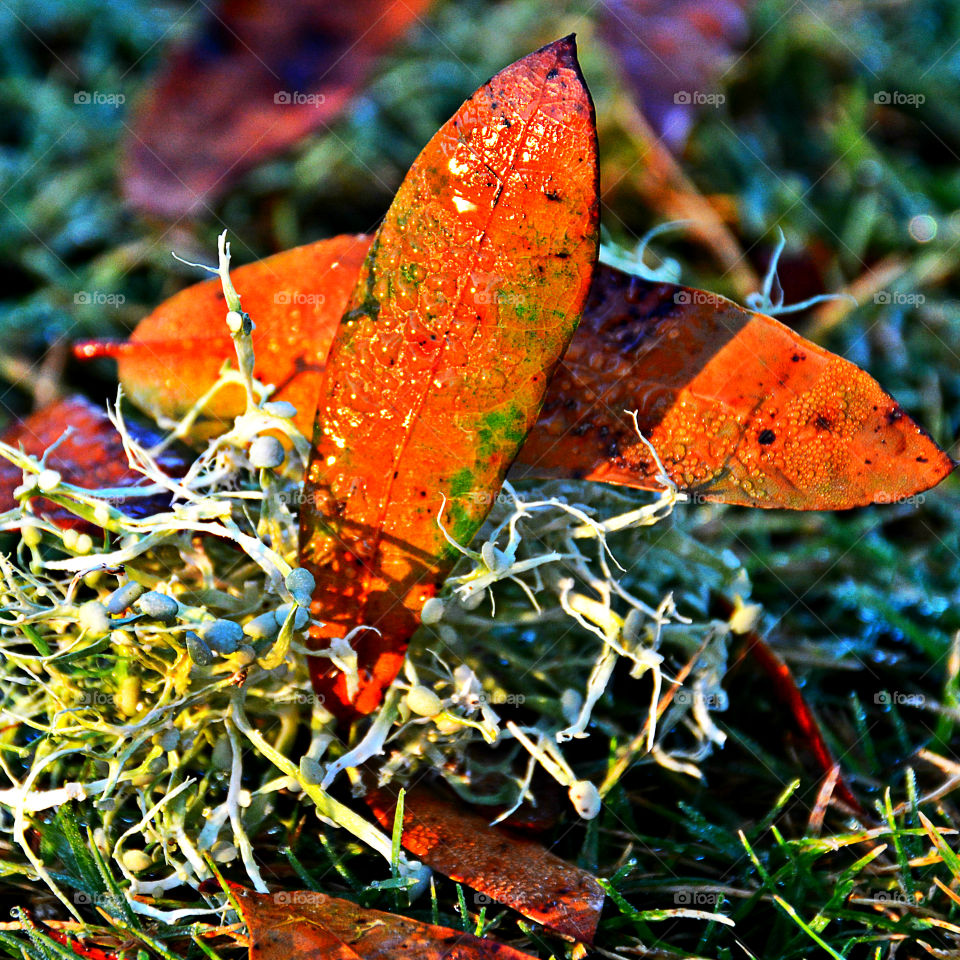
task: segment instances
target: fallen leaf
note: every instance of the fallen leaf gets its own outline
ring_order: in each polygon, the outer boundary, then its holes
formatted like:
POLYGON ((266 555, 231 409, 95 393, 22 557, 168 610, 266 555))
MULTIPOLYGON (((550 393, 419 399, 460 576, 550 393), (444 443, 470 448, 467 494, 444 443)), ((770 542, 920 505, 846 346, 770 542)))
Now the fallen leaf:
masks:
POLYGON ((598 270, 578 333, 552 381, 539 421, 528 437, 519 460, 528 473, 585 479, 644 488, 656 488, 657 465, 626 411, 636 411, 639 429, 655 448, 673 482, 693 498, 760 507, 803 509, 843 509, 867 504, 899 502, 940 482, 953 468, 953 462, 869 375, 849 362, 804 339, 773 318, 746 310, 720 296, 670 284, 654 283, 608 268, 598 270))
MULTIPOLYGON (((582 320, 549 387, 539 419, 521 449, 513 469, 515 475, 570 476, 645 489, 659 489, 654 461, 624 410, 637 410, 639 427, 657 451, 673 482, 699 500, 794 509, 841 509, 873 503, 896 502, 934 486, 952 470, 952 462, 902 409, 862 370, 805 339, 777 321, 702 290, 649 282, 601 264, 596 270, 582 320)), ((370 238, 337 237, 294 249, 233 271, 234 279, 257 326, 254 336, 258 378, 278 386, 277 396, 297 405, 300 430, 309 432, 325 358, 370 238)), ((228 335, 198 335, 221 325, 224 309, 217 281, 182 290, 141 322, 128 345, 79 345, 79 353, 116 352, 124 391, 153 416, 179 417, 215 381, 221 362, 234 354, 228 335)), ((221 429, 244 409, 241 391, 219 395, 211 428, 221 429)))
POLYGON ((92 945, 88 945, 87 941, 80 939, 74 934, 48 928, 43 930, 44 934, 59 943, 77 956, 91 960, 121 960, 119 953, 104 950, 92 945))
MULTIPOLYGON (((231 271, 232 278, 242 296, 244 310, 254 319, 255 376, 277 387, 274 398, 291 402, 298 410, 297 424, 305 435, 311 434, 323 370, 332 340, 370 245, 370 236, 343 235, 298 247, 231 271)), ((227 332, 225 303, 219 279, 189 286, 164 302, 139 324, 128 342, 88 341, 74 345, 75 355, 85 359, 101 356, 115 357, 123 390, 139 407, 158 420, 179 420, 217 380, 223 362, 230 359, 236 368, 235 346, 227 332)), ((201 438, 221 433, 245 410, 246 400, 243 388, 234 384, 216 393, 196 425, 195 436, 201 438)))
MULTIPOLYGON (((402 845, 431 868, 517 911, 568 939, 592 944, 604 901, 603 888, 589 873, 558 858, 539 843, 500 827, 490 826, 487 818, 441 798, 423 788, 414 788, 404 794, 402 845)), ((384 791, 377 791, 367 795, 367 800, 379 822, 388 830, 393 826, 396 797, 384 791)))
MULTIPOLYGON (((836 797, 852 810, 864 825, 870 819, 844 777, 823 734, 819 723, 786 661, 754 629, 741 633, 743 648, 737 657, 736 663, 749 655, 765 676, 773 691, 773 700, 787 710, 823 777, 834 777, 836 797)), ((736 605, 726 597, 718 597, 717 603, 723 615, 729 619, 736 609, 736 605)))
POLYGON ((360 672, 354 684, 328 660, 313 658, 314 687, 341 720, 374 710, 399 669, 423 603, 433 595, 459 555, 437 523, 439 513, 452 539, 467 545, 489 511, 495 493, 539 411, 547 383, 579 320, 596 259, 598 224, 597 147, 592 104, 577 63, 572 36, 548 45, 505 69, 477 91, 427 145, 407 175, 375 237, 327 359, 301 513, 301 561, 316 577, 313 611, 325 624, 312 630, 313 648, 320 650, 358 625, 370 626, 354 640, 360 672))
MULTIPOLYGON (((70 396, 44 408, 10 427, 0 440, 38 458, 64 437, 44 462, 47 467, 60 473, 64 481, 77 486, 93 489, 131 487, 145 482, 143 475, 130 469, 121 437, 103 409, 81 396, 70 396)), ((0 512, 11 510, 16 504, 12 493, 23 481, 23 472, 5 458, 0 457, 0 512)), ((169 504, 169 494, 113 500, 114 504, 130 516, 139 517, 158 512, 169 504)), ((35 513, 48 517, 62 527, 88 527, 85 523, 64 508, 44 498, 36 497, 31 500, 35 513)), ((133 419, 127 419, 127 426, 132 437, 145 447, 152 447, 163 438, 159 433, 133 419)), ((159 459, 160 464, 170 475, 177 476, 185 472, 185 461, 174 448, 168 448, 159 459)))
POLYGON ((262 895, 231 883, 250 936, 249 960, 355 960, 390 960, 396 956, 415 957, 424 960, 530 960, 529 955, 490 939, 380 911, 362 908, 349 901, 310 891, 286 891, 262 895))
POLYGON ((243 172, 333 120, 359 90, 377 59, 429 5, 429 0, 353 0, 350 4, 327 0, 299 0, 278 5, 267 0, 227 0, 208 12, 197 37, 167 53, 154 83, 136 109, 125 150, 122 187, 129 202, 141 210, 169 219, 195 214, 222 193, 243 172))

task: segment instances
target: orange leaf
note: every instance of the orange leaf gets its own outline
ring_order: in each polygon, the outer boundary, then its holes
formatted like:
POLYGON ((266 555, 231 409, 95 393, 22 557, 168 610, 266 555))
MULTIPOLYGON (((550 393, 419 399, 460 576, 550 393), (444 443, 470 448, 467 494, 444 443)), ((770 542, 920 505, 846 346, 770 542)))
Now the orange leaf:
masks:
POLYGON ((128 201, 144 211, 171 219, 195 213, 226 190, 236 177, 265 158, 292 145, 312 130, 328 125, 360 89, 378 55, 390 46, 429 4, 429 0, 353 0, 348 4, 324 0, 298 0, 280 5, 263 0, 227 0, 208 16, 197 38, 168 54, 154 83, 136 112, 126 147, 123 184, 128 201))
POLYGON ((806 340, 775 319, 746 310, 720 296, 670 284, 651 283, 610 268, 598 269, 582 324, 551 384, 539 421, 524 445, 520 462, 534 475, 570 476, 643 488, 657 488, 655 463, 625 410, 637 410, 639 429, 653 445, 674 482, 697 498, 752 506, 803 509, 842 509, 873 503, 897 502, 937 484, 953 469, 953 462, 872 378, 856 366, 806 340))
MULTIPOLYGON (((278 387, 274 398, 290 401, 300 412, 296 423, 308 437, 312 429, 321 377, 332 340, 370 243, 369 236, 344 235, 298 247, 233 270, 231 275, 254 322, 255 376, 278 387)), ((119 378, 128 397, 155 418, 180 419, 216 381, 224 360, 236 361, 235 347, 225 325, 226 307, 219 280, 212 280, 190 286, 166 300, 139 324, 128 342, 91 341, 75 345, 75 352, 82 358, 109 355, 117 358, 119 378)), ((204 417, 196 424, 198 438, 220 433, 246 408, 243 388, 233 385, 219 392, 205 409, 204 417)))
MULTIPOLYGON (((864 371, 804 339, 774 319, 744 310, 722 297, 699 290, 649 282, 603 265, 597 268, 582 320, 551 382, 540 417, 519 453, 513 472, 581 478, 646 489, 658 489, 653 461, 623 410, 637 410, 640 429, 653 444, 673 481, 698 499, 757 506, 802 509, 842 509, 874 502, 894 502, 934 486, 952 470, 952 462, 864 371)), ((234 279, 257 326, 254 336, 258 378, 278 385, 277 396, 297 405, 300 430, 309 431, 327 352, 369 242, 369 237, 337 237, 294 249, 233 271, 234 279)), ((178 417, 215 381, 220 364, 234 353, 227 335, 198 336, 202 331, 221 329, 224 307, 216 280, 180 291, 141 322, 128 346, 80 345, 80 353, 117 352, 124 391, 149 413, 178 417)), ((227 422, 243 411, 242 393, 219 396, 214 413, 227 422)))
MULTIPOLYGON (((58 471, 67 483, 87 488, 130 487, 144 482, 144 477, 130 469, 120 436, 104 411, 82 396, 71 396, 48 406, 10 427, 2 437, 3 442, 39 458, 71 428, 70 434, 58 444, 45 462, 48 468, 58 471)), ((23 473, 9 461, 0 456, 0 513, 16 506, 12 491, 22 483, 23 473)), ((33 509, 63 527, 85 527, 85 523, 67 510, 44 498, 33 498, 33 509)), ((131 516, 144 516, 165 508, 168 498, 152 496, 131 498, 117 505, 131 516)), ((148 448, 161 440, 159 433, 128 418, 127 425, 134 438, 148 448)), ((160 458, 161 465, 172 475, 182 475, 186 468, 183 458, 174 449, 168 449, 160 458)))
POLYGON ((314 612, 325 623, 312 634, 317 650, 361 623, 369 627, 356 642, 360 683, 352 689, 341 672, 314 659, 313 685, 340 719, 372 711, 399 669, 422 607, 460 555, 437 524, 438 512, 454 540, 466 545, 482 523, 505 474, 538 413, 548 381, 579 320, 596 258, 598 209, 596 132, 592 106, 570 37, 546 46, 502 71, 473 95, 424 148, 401 186, 375 238, 327 359, 301 516, 301 561, 315 576, 314 612))
POLYGON ((349 901, 310 891, 279 892, 274 894, 259 894, 231 883, 250 936, 249 960, 356 960, 388 960, 397 956, 416 957, 425 960, 530 960, 529 955, 495 941, 445 927, 425 923, 390 913, 362 908, 349 901))
MULTIPOLYGON (((589 873, 558 858, 539 843, 502 828, 489 825, 488 819, 420 788, 415 788, 404 795, 402 845, 431 868, 504 904, 569 939, 589 943, 593 941, 604 900, 603 888, 589 873)), ((367 800, 380 823, 388 830, 393 825, 396 799, 382 790, 368 794, 367 800)))

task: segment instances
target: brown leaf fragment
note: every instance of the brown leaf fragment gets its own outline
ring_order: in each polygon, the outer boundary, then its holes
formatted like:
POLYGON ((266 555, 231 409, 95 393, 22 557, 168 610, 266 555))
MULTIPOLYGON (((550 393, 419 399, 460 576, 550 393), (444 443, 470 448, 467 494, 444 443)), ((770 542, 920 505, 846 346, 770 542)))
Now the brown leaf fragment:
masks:
POLYGON ((398 956, 428 960, 530 960, 529 955, 488 938, 479 938, 468 933, 381 911, 363 908, 349 901, 310 891, 285 891, 272 894, 260 894, 231 884, 250 934, 249 960, 389 960, 398 956))
MULTIPOLYGON (((84 397, 75 394, 46 407, 10 427, 1 438, 6 444, 39 458, 52 446, 57 444, 44 462, 47 467, 60 473, 64 481, 70 484, 91 489, 133 487, 145 482, 144 476, 130 468, 120 435, 104 410, 84 397)), ((15 504, 13 492, 23 481, 23 472, 7 459, 0 457, 0 511, 11 510, 15 504)), ((141 517, 165 509, 169 502, 169 495, 122 498, 115 504, 130 516, 141 517)), ((44 498, 33 498, 34 510, 62 527, 85 527, 89 526, 68 510, 44 498)), ((163 438, 156 429, 127 418, 127 427, 132 437, 145 447, 151 447, 163 438)), ((160 465, 171 475, 180 477, 186 470, 185 460, 176 449, 168 449, 160 458, 160 465)))
MULTIPOLYGON (((419 787, 405 793, 402 845, 431 868, 515 910, 568 939, 588 943, 593 941, 604 900, 603 890, 591 874, 560 859, 538 842, 490 824, 486 818, 419 787)), ((393 794, 377 791, 368 795, 367 800, 379 822, 386 828, 392 827, 396 802, 393 794)))

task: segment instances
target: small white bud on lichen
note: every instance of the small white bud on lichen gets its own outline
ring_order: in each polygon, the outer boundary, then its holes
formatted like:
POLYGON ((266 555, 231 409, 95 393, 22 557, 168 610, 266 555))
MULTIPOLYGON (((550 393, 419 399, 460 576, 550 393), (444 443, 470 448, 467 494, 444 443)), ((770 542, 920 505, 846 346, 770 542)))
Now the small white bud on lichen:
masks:
POLYGON ((213 653, 208 645, 194 632, 188 631, 185 636, 185 643, 188 654, 191 660, 198 666, 202 667, 209 666, 215 659, 213 653))
POLYGON ((244 638, 243 631, 239 624, 229 620, 217 619, 204 623, 201 627, 201 635, 211 650, 227 655, 235 653, 244 638))
MULTIPOLYGON (((297 606, 296 612, 294 616, 294 630, 299 631, 304 629, 310 620, 308 611, 301 606, 297 606)), ((282 627, 293 605, 289 604, 283 604, 276 610, 274 615, 277 623, 282 627)))
POLYGON ((729 618, 730 629, 736 634, 745 634, 754 630, 761 616, 762 608, 759 604, 746 604, 738 594, 735 599, 735 607, 729 618))
POLYGON ((114 615, 118 615, 133 604, 144 592, 143 585, 133 581, 123 585, 116 590, 107 598, 106 605, 107 612, 114 615))
POLYGON ((284 462, 286 454, 281 443, 274 436, 259 436, 251 444, 249 450, 249 458, 252 465, 258 469, 272 469, 280 466, 284 462))
POLYGON ((433 625, 439 622, 443 617, 445 610, 445 602, 441 599, 437 597, 432 597, 426 601, 421 610, 421 622, 426 625, 433 625))
POLYGON ((50 469, 44 469, 37 477, 37 485, 40 490, 44 492, 50 492, 56 489, 62 481, 62 476, 58 471, 50 469))
POLYGON ((297 414, 297 408, 291 403, 281 400, 279 401, 270 401, 263 404, 262 408, 264 412, 274 416, 286 419, 293 419, 297 414))
POLYGON ((320 785, 324 778, 325 772, 322 766, 315 759, 305 755, 300 758, 299 765, 300 776, 305 783, 309 785, 320 785))
POLYGON ((128 849, 123 852, 122 857, 122 862, 125 868, 133 873, 139 873, 148 869, 152 865, 153 860, 145 851, 137 849, 128 849))
POLYGON ((602 803, 598 790, 592 782, 585 780, 574 781, 568 791, 568 797, 579 815, 584 819, 592 819, 597 816, 600 811, 602 803))
POLYGON ((315 579, 309 571, 302 567, 293 569, 285 578, 285 585, 299 605, 307 607, 310 603, 316 586, 315 579))
POLYGON ((137 609, 147 617, 169 623, 174 621, 179 611, 179 603, 173 598, 157 591, 149 591, 140 596, 136 603, 137 609))
POLYGON ((21 528, 21 537, 24 543, 29 547, 33 548, 38 547, 42 539, 42 530, 38 527, 28 525, 21 528))
POLYGON ((406 696, 406 704, 413 713, 426 717, 436 716, 443 708, 442 701, 434 691, 423 685, 416 685, 409 690, 406 696))
POLYGON ((105 606, 98 601, 89 601, 81 606, 78 612, 78 620, 81 628, 94 637, 102 637, 109 633, 111 628, 111 622, 105 606))
POLYGON ((259 615, 243 626, 243 632, 249 637, 254 640, 264 640, 269 638, 275 636, 279 628, 273 611, 259 615))

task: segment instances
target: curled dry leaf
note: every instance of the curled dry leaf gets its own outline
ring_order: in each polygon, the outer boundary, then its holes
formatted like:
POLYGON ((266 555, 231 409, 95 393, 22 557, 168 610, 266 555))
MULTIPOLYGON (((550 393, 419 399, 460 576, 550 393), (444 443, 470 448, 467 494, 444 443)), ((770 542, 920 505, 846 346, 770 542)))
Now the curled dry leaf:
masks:
POLYGON ((425 923, 386 912, 362 908, 351 902, 311 891, 297 891, 260 894, 230 883, 248 928, 250 941, 249 958, 253 960, 385 960, 399 956, 422 958, 426 960, 530 960, 529 955, 503 944, 449 928, 425 923))
MULTIPOLYGON (((82 487, 98 488, 111 487, 131 487, 144 481, 143 476, 129 468, 121 437, 103 409, 81 396, 71 396, 44 408, 10 427, 2 437, 4 443, 39 458, 53 445, 57 444, 44 463, 47 467, 60 473, 65 482, 82 487)), ((23 472, 5 458, 0 457, 0 512, 15 507, 13 492, 23 481, 23 472)), ((170 500, 167 496, 135 497, 118 502, 117 506, 132 517, 145 516, 165 508, 170 500)), ((33 498, 33 510, 64 527, 85 526, 75 515, 44 498, 33 498)), ((133 420, 128 420, 127 425, 132 437, 147 448, 156 444, 163 438, 158 432, 133 420)), ((160 463, 172 475, 181 475, 185 470, 185 462, 176 450, 171 448, 161 454, 160 463)))
MULTIPOLYGON (((593 941, 604 900, 603 889, 593 876, 555 856, 539 843, 502 828, 489 825, 488 819, 421 788, 415 788, 404 795, 402 845, 431 868, 501 903, 505 904, 568 939, 589 943, 593 941)), ((378 820, 388 830, 393 824, 396 799, 392 794, 379 790, 368 795, 367 800, 378 820)))
POLYGON ((319 651, 360 623, 370 626, 355 640, 359 671, 354 685, 326 660, 314 658, 312 674, 316 691, 342 720, 374 710, 399 669, 422 608, 460 555, 437 523, 438 513, 450 536, 463 545, 471 541, 539 411, 549 379, 579 321, 596 260, 598 236, 597 144, 592 102, 580 72, 572 36, 550 44, 500 72, 470 98, 425 147, 402 184, 372 244, 327 359, 301 513, 301 561, 315 576, 314 612, 325 624, 314 628, 313 644, 319 651))
MULTIPOLYGON (((624 410, 636 410, 641 431, 654 446, 674 484, 702 500, 775 508, 838 509, 900 500, 934 486, 952 470, 952 461, 878 384, 861 369, 805 339, 781 323, 705 291, 648 281, 600 264, 596 271, 582 320, 550 384, 540 416, 519 453, 513 473, 574 477, 646 489, 660 489, 654 462, 624 410)), ((234 270, 234 278, 258 326, 254 334, 258 377, 279 387, 276 396, 296 403, 300 428, 309 431, 325 358, 370 238, 333 237, 234 270)), ((180 292, 142 321, 129 344, 81 344, 79 352, 117 354, 124 391, 148 413, 179 416, 215 381, 220 364, 234 353, 230 337, 203 332, 219 329, 224 310, 217 283, 208 281, 180 292)), ((242 393, 223 392, 212 412, 211 430, 243 411, 242 393)))
POLYGON ((196 38, 168 53, 152 86, 136 109, 125 151, 123 189, 130 203, 145 212, 171 219, 195 213, 224 192, 237 176, 266 158, 294 144, 306 134, 330 123, 361 88, 375 61, 429 5, 429 0, 353 0, 349 4, 328 0, 300 0, 279 4, 263 0, 226 0, 209 10, 196 38))

